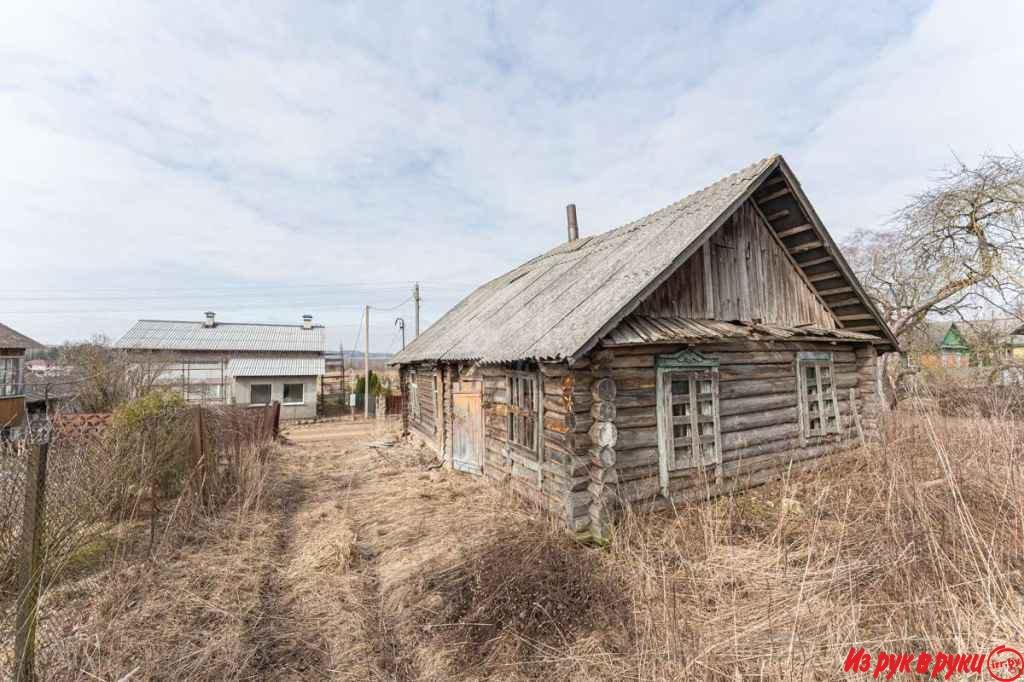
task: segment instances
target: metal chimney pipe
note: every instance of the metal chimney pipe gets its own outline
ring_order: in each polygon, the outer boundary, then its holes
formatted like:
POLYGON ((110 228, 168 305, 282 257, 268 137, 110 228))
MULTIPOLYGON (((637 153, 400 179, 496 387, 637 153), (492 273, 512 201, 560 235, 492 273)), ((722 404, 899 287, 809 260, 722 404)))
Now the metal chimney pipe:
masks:
POLYGON ((210 328, 215 327, 215 313, 209 311, 205 313, 205 318, 204 326, 210 328))
POLYGON ((568 242, 575 242, 579 237, 577 217, 575 204, 568 204, 566 209, 568 228, 568 242))
POLYGON ((302 315, 303 324, 302 325, 304 329, 312 329, 312 322, 313 316, 309 314, 302 315))

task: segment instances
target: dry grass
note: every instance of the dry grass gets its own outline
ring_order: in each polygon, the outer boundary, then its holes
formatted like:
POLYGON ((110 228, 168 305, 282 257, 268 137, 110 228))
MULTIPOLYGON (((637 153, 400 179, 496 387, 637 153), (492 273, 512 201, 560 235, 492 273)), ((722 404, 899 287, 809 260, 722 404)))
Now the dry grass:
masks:
POLYGON ((998 643, 1019 644, 1024 627, 1021 587, 1024 564, 1024 497, 1020 490, 1024 428, 1011 422, 901 414, 889 427, 886 445, 833 461, 816 471, 733 496, 656 515, 626 515, 609 547, 581 545, 485 481, 434 468, 430 452, 405 444, 390 448, 367 448, 385 435, 375 427, 316 427, 295 433, 296 441, 277 460, 261 506, 223 515, 179 549, 168 548, 158 561, 83 585, 67 599, 68 608, 88 617, 73 626, 58 678, 113 680, 135 669, 134 679, 344 679, 357 680, 536 679, 754 679, 787 680, 848 679, 840 669, 850 646, 899 651, 987 652, 998 643))

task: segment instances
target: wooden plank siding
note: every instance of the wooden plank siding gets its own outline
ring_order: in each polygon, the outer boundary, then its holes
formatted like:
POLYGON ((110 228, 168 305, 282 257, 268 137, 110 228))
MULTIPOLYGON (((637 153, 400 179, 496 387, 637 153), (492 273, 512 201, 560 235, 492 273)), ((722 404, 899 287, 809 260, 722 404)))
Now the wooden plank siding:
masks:
POLYGON ((423 363, 411 366, 403 367, 401 374, 401 386, 404 399, 403 419, 409 429, 413 430, 432 448, 440 454, 444 453, 443 442, 439 436, 439 418, 434 386, 434 380, 436 369, 436 365, 423 363), (414 417, 409 405, 408 392, 409 373, 414 371, 416 377, 419 418, 414 417))
POLYGON ((747 201, 710 239, 700 253, 691 258, 636 309, 639 314, 660 317, 753 321, 784 326, 811 325, 832 329, 837 327, 834 317, 793 265, 756 209, 747 201))

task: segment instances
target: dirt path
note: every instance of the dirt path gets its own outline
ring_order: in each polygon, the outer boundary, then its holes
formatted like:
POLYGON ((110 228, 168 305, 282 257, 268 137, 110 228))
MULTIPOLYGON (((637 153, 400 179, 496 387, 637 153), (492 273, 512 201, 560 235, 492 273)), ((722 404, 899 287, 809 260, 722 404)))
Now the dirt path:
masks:
POLYGON ((382 493, 382 486, 406 485, 382 470, 397 471, 399 480, 404 476, 416 477, 423 472, 413 465, 407 450, 389 445, 397 440, 397 424, 356 421, 290 427, 284 433, 286 444, 272 473, 268 505, 275 517, 276 536, 261 584, 259 613, 247 625, 254 654, 252 669, 258 679, 353 679, 406 680, 415 678, 401 648, 382 591, 378 565, 381 537, 389 532, 384 519, 368 510, 382 493))

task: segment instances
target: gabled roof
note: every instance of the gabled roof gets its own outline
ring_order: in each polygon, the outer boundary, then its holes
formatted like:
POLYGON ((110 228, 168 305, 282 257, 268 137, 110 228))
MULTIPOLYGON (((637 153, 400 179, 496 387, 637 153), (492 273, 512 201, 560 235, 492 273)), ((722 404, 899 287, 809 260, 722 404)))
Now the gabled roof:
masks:
POLYGON ((1012 341, 1011 337, 1021 333, 1024 326, 1019 318, 989 318, 991 319, 962 320, 953 322, 929 320, 919 323, 912 333, 912 346, 916 346, 919 350, 960 349, 967 350, 976 346, 1009 345, 1012 341))
POLYGON ((794 264, 844 328, 877 336, 883 349, 898 347, 897 341, 863 291, 781 156, 776 155, 755 163, 659 211, 611 231, 565 243, 478 288, 393 358, 392 363, 443 360, 473 360, 487 363, 521 360, 575 360, 588 352, 678 268, 747 200, 752 198, 788 252, 794 264))
POLYGON ((227 373, 234 377, 260 377, 319 376, 325 374, 325 359, 304 357, 293 358, 283 357, 272 357, 270 358, 235 358, 228 361, 227 366, 227 373))
POLYGON ((286 325, 218 322, 212 327, 205 326, 204 322, 151 320, 139 320, 114 346, 118 348, 137 350, 172 351, 213 351, 326 352, 326 340, 323 326, 317 326, 307 329, 300 325, 286 325))
POLYGON ((1 323, 0 324, 0 348, 13 349, 35 349, 44 347, 41 344, 1 323))

